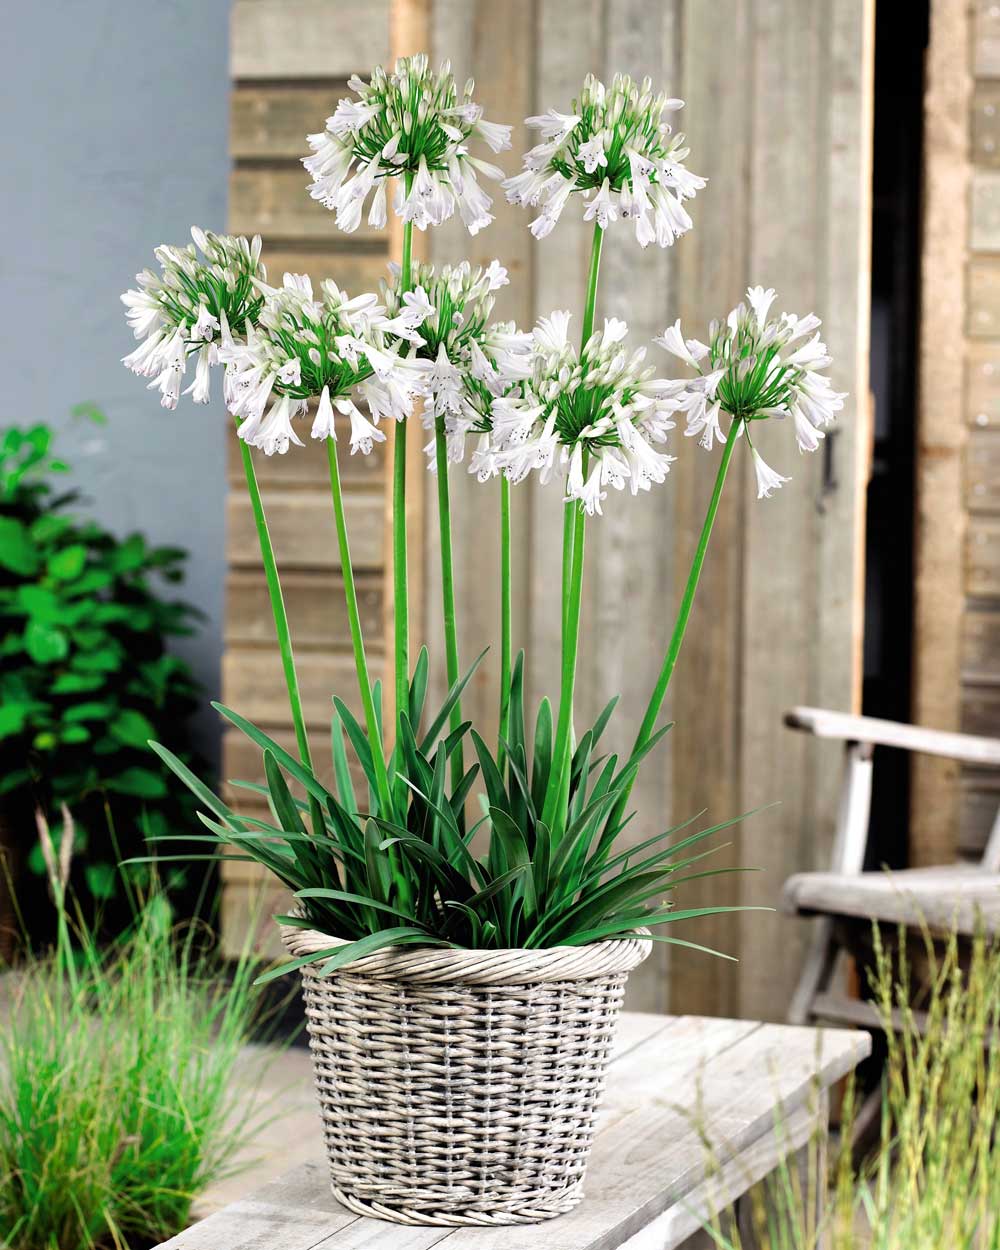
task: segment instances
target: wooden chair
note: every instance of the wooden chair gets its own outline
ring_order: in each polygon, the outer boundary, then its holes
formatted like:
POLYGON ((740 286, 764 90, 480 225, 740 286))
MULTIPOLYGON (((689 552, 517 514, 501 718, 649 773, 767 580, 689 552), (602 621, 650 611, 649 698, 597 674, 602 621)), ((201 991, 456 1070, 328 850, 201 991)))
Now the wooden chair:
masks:
POLYGON ((889 926, 926 924, 931 930, 952 930, 971 937, 978 923, 992 933, 1000 932, 1000 809, 995 817, 981 861, 896 871, 864 871, 871 804, 874 747, 888 747, 948 758, 979 766, 1000 766, 1000 739, 937 731, 899 723, 800 706, 786 713, 785 723, 792 728, 845 743, 845 765, 830 871, 794 874, 784 885, 782 909, 794 914, 817 917, 807 958, 787 1015, 791 1024, 826 1022, 881 1028, 875 1008, 837 988, 842 957, 864 947, 872 919, 889 926))

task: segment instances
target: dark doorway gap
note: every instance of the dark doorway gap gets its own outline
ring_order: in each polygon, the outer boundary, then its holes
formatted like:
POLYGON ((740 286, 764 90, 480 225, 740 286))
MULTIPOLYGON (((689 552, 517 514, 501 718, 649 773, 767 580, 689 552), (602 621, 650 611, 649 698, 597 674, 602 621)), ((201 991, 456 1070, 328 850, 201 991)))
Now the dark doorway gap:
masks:
MULTIPOLYGON (((928 38, 929 0, 911 0, 904 22, 894 4, 876 4, 874 107, 871 320, 871 379, 875 402, 873 463, 867 498, 863 713, 905 722, 910 719, 913 603, 914 462, 916 410, 924 64, 928 38)), ((881 752, 875 772, 868 867, 905 866, 908 836, 909 758, 903 751, 881 752)))

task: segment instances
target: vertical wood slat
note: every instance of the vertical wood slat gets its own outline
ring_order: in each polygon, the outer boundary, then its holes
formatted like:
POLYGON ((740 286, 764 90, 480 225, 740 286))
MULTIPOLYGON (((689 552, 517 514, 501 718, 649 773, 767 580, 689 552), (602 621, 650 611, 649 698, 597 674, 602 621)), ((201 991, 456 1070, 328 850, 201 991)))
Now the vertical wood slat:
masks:
MULTIPOLYGON (((775 423, 755 439, 764 458, 794 479, 768 502, 750 498, 743 518, 746 532, 741 748, 743 809, 780 800, 780 806, 746 822, 740 839, 744 863, 765 870, 743 880, 743 902, 773 905, 789 862, 826 864, 833 835, 831 799, 840 773, 839 753, 784 731, 781 717, 797 689, 807 701, 860 710, 860 637, 855 605, 859 596, 858 501, 866 481, 850 471, 867 409, 867 341, 857 315, 868 273, 867 228, 858 239, 858 221, 870 221, 870 122, 871 60, 863 53, 874 11, 868 3, 860 23, 857 4, 804 5, 786 0, 756 0, 754 29, 755 119, 753 127, 749 238, 751 269, 777 288, 782 308, 816 311, 823 318, 836 386, 850 395, 833 439, 837 486, 824 481, 824 455, 798 456, 788 430, 775 423), (831 155, 840 149, 848 153, 842 168, 831 168, 831 155), (835 115, 846 86, 850 117, 835 115), (815 198, 801 196, 802 180, 819 191, 815 198)), ((763 960, 746 960, 740 974, 740 1009, 776 1019, 784 1013, 806 930, 774 914, 748 913, 741 918, 742 948, 774 949, 781 945, 790 957, 783 974, 763 960)))
MULTIPOLYGON (((913 715, 915 722, 947 730, 959 727, 961 696, 961 640, 965 590, 962 562, 955 557, 964 546, 962 459, 966 436, 963 391, 967 300, 964 277, 968 231, 969 140, 968 134, 972 87, 968 57, 971 40, 970 13, 967 5, 932 0, 924 109, 924 183, 917 442, 913 715)), ((913 762, 910 862, 920 865, 948 862, 954 852, 958 813, 958 766, 952 762, 919 757, 913 762)))

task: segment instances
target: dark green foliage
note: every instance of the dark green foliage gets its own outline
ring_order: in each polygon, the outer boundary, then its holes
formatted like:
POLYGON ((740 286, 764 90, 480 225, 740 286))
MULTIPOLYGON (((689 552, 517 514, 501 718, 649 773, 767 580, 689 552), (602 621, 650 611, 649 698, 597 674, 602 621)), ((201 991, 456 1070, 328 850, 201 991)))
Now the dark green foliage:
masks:
MULTIPOLYGON (((264 863, 299 899, 300 916, 282 918, 354 943, 285 964, 272 975, 318 960, 327 973, 360 954, 395 944, 434 944, 468 948, 544 947, 581 944, 732 908, 675 910, 663 898, 675 885, 713 871, 694 867, 710 852, 691 849, 735 820, 681 836, 682 825, 619 853, 615 844, 628 818, 615 824, 614 805, 642 760, 670 727, 664 727, 643 750, 623 761, 596 754, 599 741, 614 708, 613 701, 581 739, 573 757, 568 825, 557 839, 539 818, 539 801, 552 768, 551 712, 545 700, 538 711, 532 751, 528 751, 523 708, 523 658, 519 656, 512 672, 509 733, 502 767, 478 733, 470 732, 477 760, 456 786, 450 782, 449 760, 471 728, 467 722, 444 737, 449 710, 472 673, 457 683, 423 732, 426 656, 421 653, 388 771, 394 796, 392 810, 379 810, 371 755, 361 726, 337 698, 332 733, 337 795, 328 791, 304 765, 244 718, 220 705, 218 710, 263 751, 267 785, 246 787, 268 798, 273 822, 240 818, 161 745, 154 748, 204 806, 205 844, 233 846, 239 858, 264 863), (347 740, 357 754, 369 783, 369 794, 359 801, 354 795, 347 763, 347 740), (467 799, 480 792, 481 816, 467 825, 467 799), (298 785, 294 796, 285 777, 298 785)), ((694 945, 677 938, 655 935, 658 940, 694 945)))
POLYGON ((11 427, 0 433, 0 820, 30 866, 41 872, 41 856, 35 840, 34 808, 40 804, 58 837, 63 802, 70 808, 77 830, 76 886, 104 909, 120 889, 113 867, 121 849, 137 846, 146 833, 179 832, 197 825, 191 797, 166 784, 162 772, 151 763, 146 743, 154 736, 188 759, 186 722, 200 694, 186 664, 166 651, 168 637, 190 632, 197 615, 189 605, 164 598, 156 583, 181 581, 185 555, 175 548, 150 548, 139 533, 122 540, 74 514, 75 494, 56 492, 51 479, 67 467, 51 457, 52 431, 38 424, 30 428, 11 427))

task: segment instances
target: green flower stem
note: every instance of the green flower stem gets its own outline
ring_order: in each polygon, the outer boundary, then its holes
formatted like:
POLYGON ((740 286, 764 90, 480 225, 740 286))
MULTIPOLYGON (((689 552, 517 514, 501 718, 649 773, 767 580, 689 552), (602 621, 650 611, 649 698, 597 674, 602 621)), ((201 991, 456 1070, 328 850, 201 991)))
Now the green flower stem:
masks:
POLYGON ((599 224, 595 222, 591 250, 588 280, 581 334, 581 351, 593 333, 595 316, 597 291, 604 232, 599 224))
POLYGON ((392 805, 383 745, 374 703, 364 644, 345 514, 336 440, 327 438, 327 449, 331 488, 347 610, 357 677, 376 777, 376 788, 381 808, 388 820, 392 805))
MULTIPOLYGON (((553 757, 555 765, 544 805, 543 819, 557 837, 565 826, 570 782, 573 745, 573 708, 581 610, 585 528, 585 513, 577 501, 564 504, 562 587, 562 636, 560 702, 553 757)), ((593 333, 604 231, 595 221, 591 249, 586 294, 581 331, 581 360, 584 347, 593 333)))
MULTIPOLYGON (((396 722, 407 711, 409 703, 409 633, 406 519, 406 494, 407 420, 397 421, 393 446, 392 521, 394 639, 394 671, 396 722)), ((412 280, 412 222, 406 221, 403 227, 403 236, 400 281, 400 294, 409 291, 412 280)), ((413 176, 407 172, 404 176, 405 195, 409 194, 413 176)))
POLYGON ((239 440, 244 471, 258 538, 292 716, 297 745, 302 763, 311 770, 312 765, 287 616, 274 554, 253 462, 251 449, 245 441, 239 440))
MULTIPOLYGON (((460 677, 455 598, 451 522, 451 512, 447 449, 444 416, 437 416, 435 420, 435 463, 437 484, 443 616, 447 681, 449 690, 457 683, 460 677)), ((464 756, 461 741, 451 757, 452 782, 457 785, 464 773, 464 756)), ((453 732, 462 722, 460 701, 450 710, 449 725, 453 732)))
MULTIPOLYGON (((633 753, 647 744, 653 734, 682 645, 705 560, 711 535, 718 511, 728 470, 738 441, 739 421, 734 421, 730 428, 719 465, 713 490, 690 569, 673 630, 660 672, 633 747, 633 753)), ((609 817, 609 825, 617 824, 623 815, 635 778, 633 772, 609 817)))
POLYGON ((509 709, 512 661, 511 561, 510 481, 501 473, 500 482, 500 613, 501 620, 499 737, 497 762, 498 768, 502 773, 506 754, 505 746, 509 733, 509 709))

